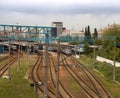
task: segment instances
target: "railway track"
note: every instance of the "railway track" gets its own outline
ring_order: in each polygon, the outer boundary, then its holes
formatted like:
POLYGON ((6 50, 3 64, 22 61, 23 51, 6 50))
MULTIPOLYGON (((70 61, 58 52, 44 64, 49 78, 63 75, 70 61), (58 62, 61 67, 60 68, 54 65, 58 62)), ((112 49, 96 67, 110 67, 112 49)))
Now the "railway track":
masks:
MULTIPOLYGON (((18 55, 17 57, 16 53, 13 55, 12 55, 8 62, 6 64, 2 64, 0 67, 0 77, 2 77, 4 73, 8 70, 8 68, 12 66, 12 64, 16 62, 18 58, 18 55)), ((21 54, 20 56, 21 58, 23 54, 21 54)))
POLYGON ((100 81, 100 80, 97 79, 85 66, 76 60, 75 61, 74 57, 71 56, 70 58, 77 63, 77 65, 81 66, 81 70, 85 73, 86 76, 93 86, 96 92, 97 94, 98 92, 99 97, 102 98, 103 98, 104 95, 104 98, 113 98, 111 95, 100 81), (99 88, 99 89, 98 90, 98 88, 99 88))
POLYGON ((66 66, 65 67, 68 72, 71 76, 76 82, 76 84, 77 82, 79 86, 82 87, 82 88, 84 91, 88 96, 88 98, 113 98, 107 91, 99 81, 85 68, 82 66, 84 65, 82 65, 76 61, 75 60, 73 57, 69 56, 69 60, 67 59, 66 61, 66 58, 65 60, 66 56, 62 54, 62 58, 64 59, 65 59, 64 62, 66 66), (69 61, 74 62, 72 65, 67 62, 71 62, 69 61), (73 65, 74 63, 74 67, 73 65), (79 74, 80 73, 82 74, 79 74))
MULTIPOLYGON (((68 56, 64 54, 60 54, 60 57, 61 65, 65 68, 61 70, 65 71, 63 72, 69 75, 68 76, 72 78, 79 86, 81 90, 80 95, 81 98, 113 98, 110 94, 105 88, 99 80, 94 77, 95 76, 91 74, 91 72, 80 63, 71 56, 67 57, 68 56)), ((43 58, 44 60, 43 54, 42 52, 38 52, 37 54, 38 56, 38 60, 37 58, 36 62, 31 69, 30 74, 31 80, 35 86, 37 83, 37 88, 39 92, 37 92, 43 96, 44 95, 45 83, 45 67, 46 67, 43 63, 43 58), (39 84, 40 82, 40 86, 39 84)), ((47 87, 48 93, 47 97, 50 98, 56 98, 56 68, 57 60, 56 55, 54 58, 53 53, 49 53, 49 58, 48 75, 48 83, 47 87)), ((67 89, 65 85, 63 85, 63 82, 60 78, 59 83, 59 97, 57 98, 76 98, 78 97, 74 97, 72 93, 67 89)), ((57 55, 55 52, 54 54, 57 55)))
MULTIPOLYGON (((5 55, 7 56, 1 58, 0 61, 1 67, 3 64, 2 63, 7 60, 9 59, 9 55, 5 55)), ((16 55, 16 52, 11 52, 10 55, 11 58, 13 56, 16 55)))
POLYGON ((96 94, 94 92, 90 92, 89 86, 88 88, 82 79, 77 77, 76 74, 72 69, 72 67, 70 67, 68 63, 66 61, 64 55, 62 55, 62 59, 64 59, 63 64, 64 62, 64 66, 66 70, 70 76, 71 78, 72 76, 72 78, 83 90, 85 95, 83 96, 88 95, 85 97, 89 98, 93 98, 96 97, 94 98, 98 98, 96 94), (93 97, 93 96, 94 96, 94 97, 93 97))
MULTIPOLYGON (((37 86, 38 89, 41 95, 45 94, 44 93, 44 86, 45 86, 44 82, 45 76, 44 77, 45 66, 43 64, 43 53, 41 52, 38 53, 38 58, 36 62, 32 68, 30 72, 31 77, 31 81, 34 83, 32 84, 39 83, 40 81, 41 85, 37 86)), ((55 63, 53 60, 53 57, 50 53, 49 55, 49 63, 48 74, 49 72, 48 77, 48 95, 46 95, 50 98, 56 98, 55 91, 56 93, 56 84, 55 86, 56 80, 56 70, 54 62, 55 63)), ((68 93, 68 92, 62 84, 60 81, 59 92, 59 98, 64 98, 66 96, 67 96, 66 98, 74 98, 70 96, 73 96, 68 93)))
MULTIPOLYGON (((31 72, 31 79, 35 85, 35 83, 39 83, 40 81, 41 85, 37 86, 38 89, 41 95, 43 96, 44 92, 44 85, 45 87, 44 80, 44 70, 45 66, 43 66, 43 53, 38 53, 38 58, 34 66, 32 67, 31 72)), ((55 91, 54 93, 53 88, 48 87, 48 96, 47 94, 48 98, 56 98, 54 97, 55 95, 55 91)))
MULTIPOLYGON (((68 92, 68 91, 63 85, 61 81, 59 79, 59 98, 65 98, 63 97, 70 98, 75 98, 71 95, 73 94, 70 94, 70 92, 68 92)), ((55 57, 54 59, 52 54, 54 53, 50 54, 51 56, 50 55, 51 59, 50 59, 52 64, 50 64, 50 69, 52 69, 51 72, 52 74, 50 75, 54 77, 54 80, 53 82, 56 82, 55 80, 56 80, 55 76, 56 77, 55 73, 56 75, 56 70, 57 58, 55 61, 55 57)), ((54 87, 55 87, 55 83, 54 83, 54 87)))
POLYGON ((6 56, 1 58, 0 61, 1 62, 7 59, 8 59, 9 56, 8 55, 6 56))

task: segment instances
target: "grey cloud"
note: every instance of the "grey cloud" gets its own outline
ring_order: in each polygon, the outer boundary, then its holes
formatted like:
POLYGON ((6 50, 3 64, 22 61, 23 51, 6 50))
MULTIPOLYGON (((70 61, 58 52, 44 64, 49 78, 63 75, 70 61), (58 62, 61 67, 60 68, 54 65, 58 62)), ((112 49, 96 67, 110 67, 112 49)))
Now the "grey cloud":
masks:
POLYGON ((47 5, 43 5, 39 4, 41 5, 37 4, 39 5, 13 5, 15 6, 7 5, 8 6, 4 5, 0 5, 0 12, 18 12, 28 14, 115 14, 120 13, 120 7, 118 6, 104 6, 100 5, 102 6, 98 5, 78 5, 80 4, 73 5, 69 5, 61 6, 63 5, 58 6, 46 4, 47 5))

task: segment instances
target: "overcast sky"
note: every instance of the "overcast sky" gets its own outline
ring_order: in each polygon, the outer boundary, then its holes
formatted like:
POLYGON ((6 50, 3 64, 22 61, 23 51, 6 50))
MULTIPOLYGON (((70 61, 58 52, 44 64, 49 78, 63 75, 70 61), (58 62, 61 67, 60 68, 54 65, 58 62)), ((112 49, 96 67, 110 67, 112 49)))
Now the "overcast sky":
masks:
POLYGON ((97 27, 99 30, 99 28, 107 26, 107 24, 117 23, 120 24, 120 0, 0 0, 0 24, 16 24, 17 22, 22 25, 36 25, 47 26, 51 26, 51 22, 55 21, 59 21, 63 22, 64 26, 69 29, 75 29, 79 30, 83 28, 88 25, 90 25, 92 29, 93 28, 97 27))

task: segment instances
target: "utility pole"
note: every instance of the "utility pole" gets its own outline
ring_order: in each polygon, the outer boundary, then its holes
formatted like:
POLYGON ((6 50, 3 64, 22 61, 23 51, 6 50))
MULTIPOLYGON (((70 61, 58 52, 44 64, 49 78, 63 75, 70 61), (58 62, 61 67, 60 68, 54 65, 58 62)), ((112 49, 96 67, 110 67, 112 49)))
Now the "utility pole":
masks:
POLYGON ((27 33, 30 32, 30 28, 28 28, 28 31, 29 32, 25 33, 26 43, 26 68, 30 65, 29 56, 29 37, 30 37, 29 33, 27 33))
POLYGON ((44 51, 45 61, 44 62, 45 66, 44 64, 45 68, 45 74, 44 85, 45 83, 44 90, 44 98, 48 98, 48 57, 49 59, 48 55, 49 57, 48 50, 48 45, 49 41, 48 36, 49 36, 47 30, 45 33, 45 44, 44 51))
POLYGON ((4 45, 5 35, 3 38, 3 56, 4 54, 4 49, 5 49, 4 45))
POLYGON ((116 42, 114 40, 114 60, 113 73, 113 81, 117 80, 116 79, 116 42))
POLYGON ((29 56, 29 39, 27 42, 27 65, 29 66, 30 65, 29 56))
POLYGON ((80 58, 80 45, 79 47, 79 60, 80 58))
POLYGON ((18 62, 17 71, 19 71, 20 67, 20 36, 18 31, 17 29, 18 37, 18 62))
MULTIPOLYGON (((18 38, 18 59, 17 72, 18 72, 20 68, 20 34, 18 33, 20 33, 18 29, 18 27, 16 27, 16 31, 18 38)), ((16 24, 18 25, 18 21, 16 24)))
POLYGON ((94 63, 94 67, 96 67, 95 62, 96 57, 95 46, 95 42, 94 40, 93 52, 94 63))
POLYGON ((58 37, 57 40, 57 60, 56 73, 56 98, 59 98, 59 63, 60 59, 59 61, 60 57, 60 42, 58 37))
POLYGON ((8 80, 11 80, 10 69, 10 61, 11 55, 10 57, 11 51, 11 42, 9 38, 9 61, 8 65, 9 63, 8 70, 8 76, 9 76, 8 80))
POLYGON ((38 98, 38 83, 34 83, 35 91, 36 98, 38 98))

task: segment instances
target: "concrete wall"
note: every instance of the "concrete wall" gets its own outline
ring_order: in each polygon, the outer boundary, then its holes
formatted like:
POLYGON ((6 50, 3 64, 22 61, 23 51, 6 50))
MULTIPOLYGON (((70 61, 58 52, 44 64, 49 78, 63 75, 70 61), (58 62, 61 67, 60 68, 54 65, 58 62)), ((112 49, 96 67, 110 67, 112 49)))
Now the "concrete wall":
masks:
MULTIPOLYGON (((97 60, 101 62, 105 62, 110 64, 113 65, 114 65, 114 61, 108 59, 98 56, 97 55, 96 60, 97 60)), ((116 67, 120 67, 120 62, 116 62, 116 67)))

